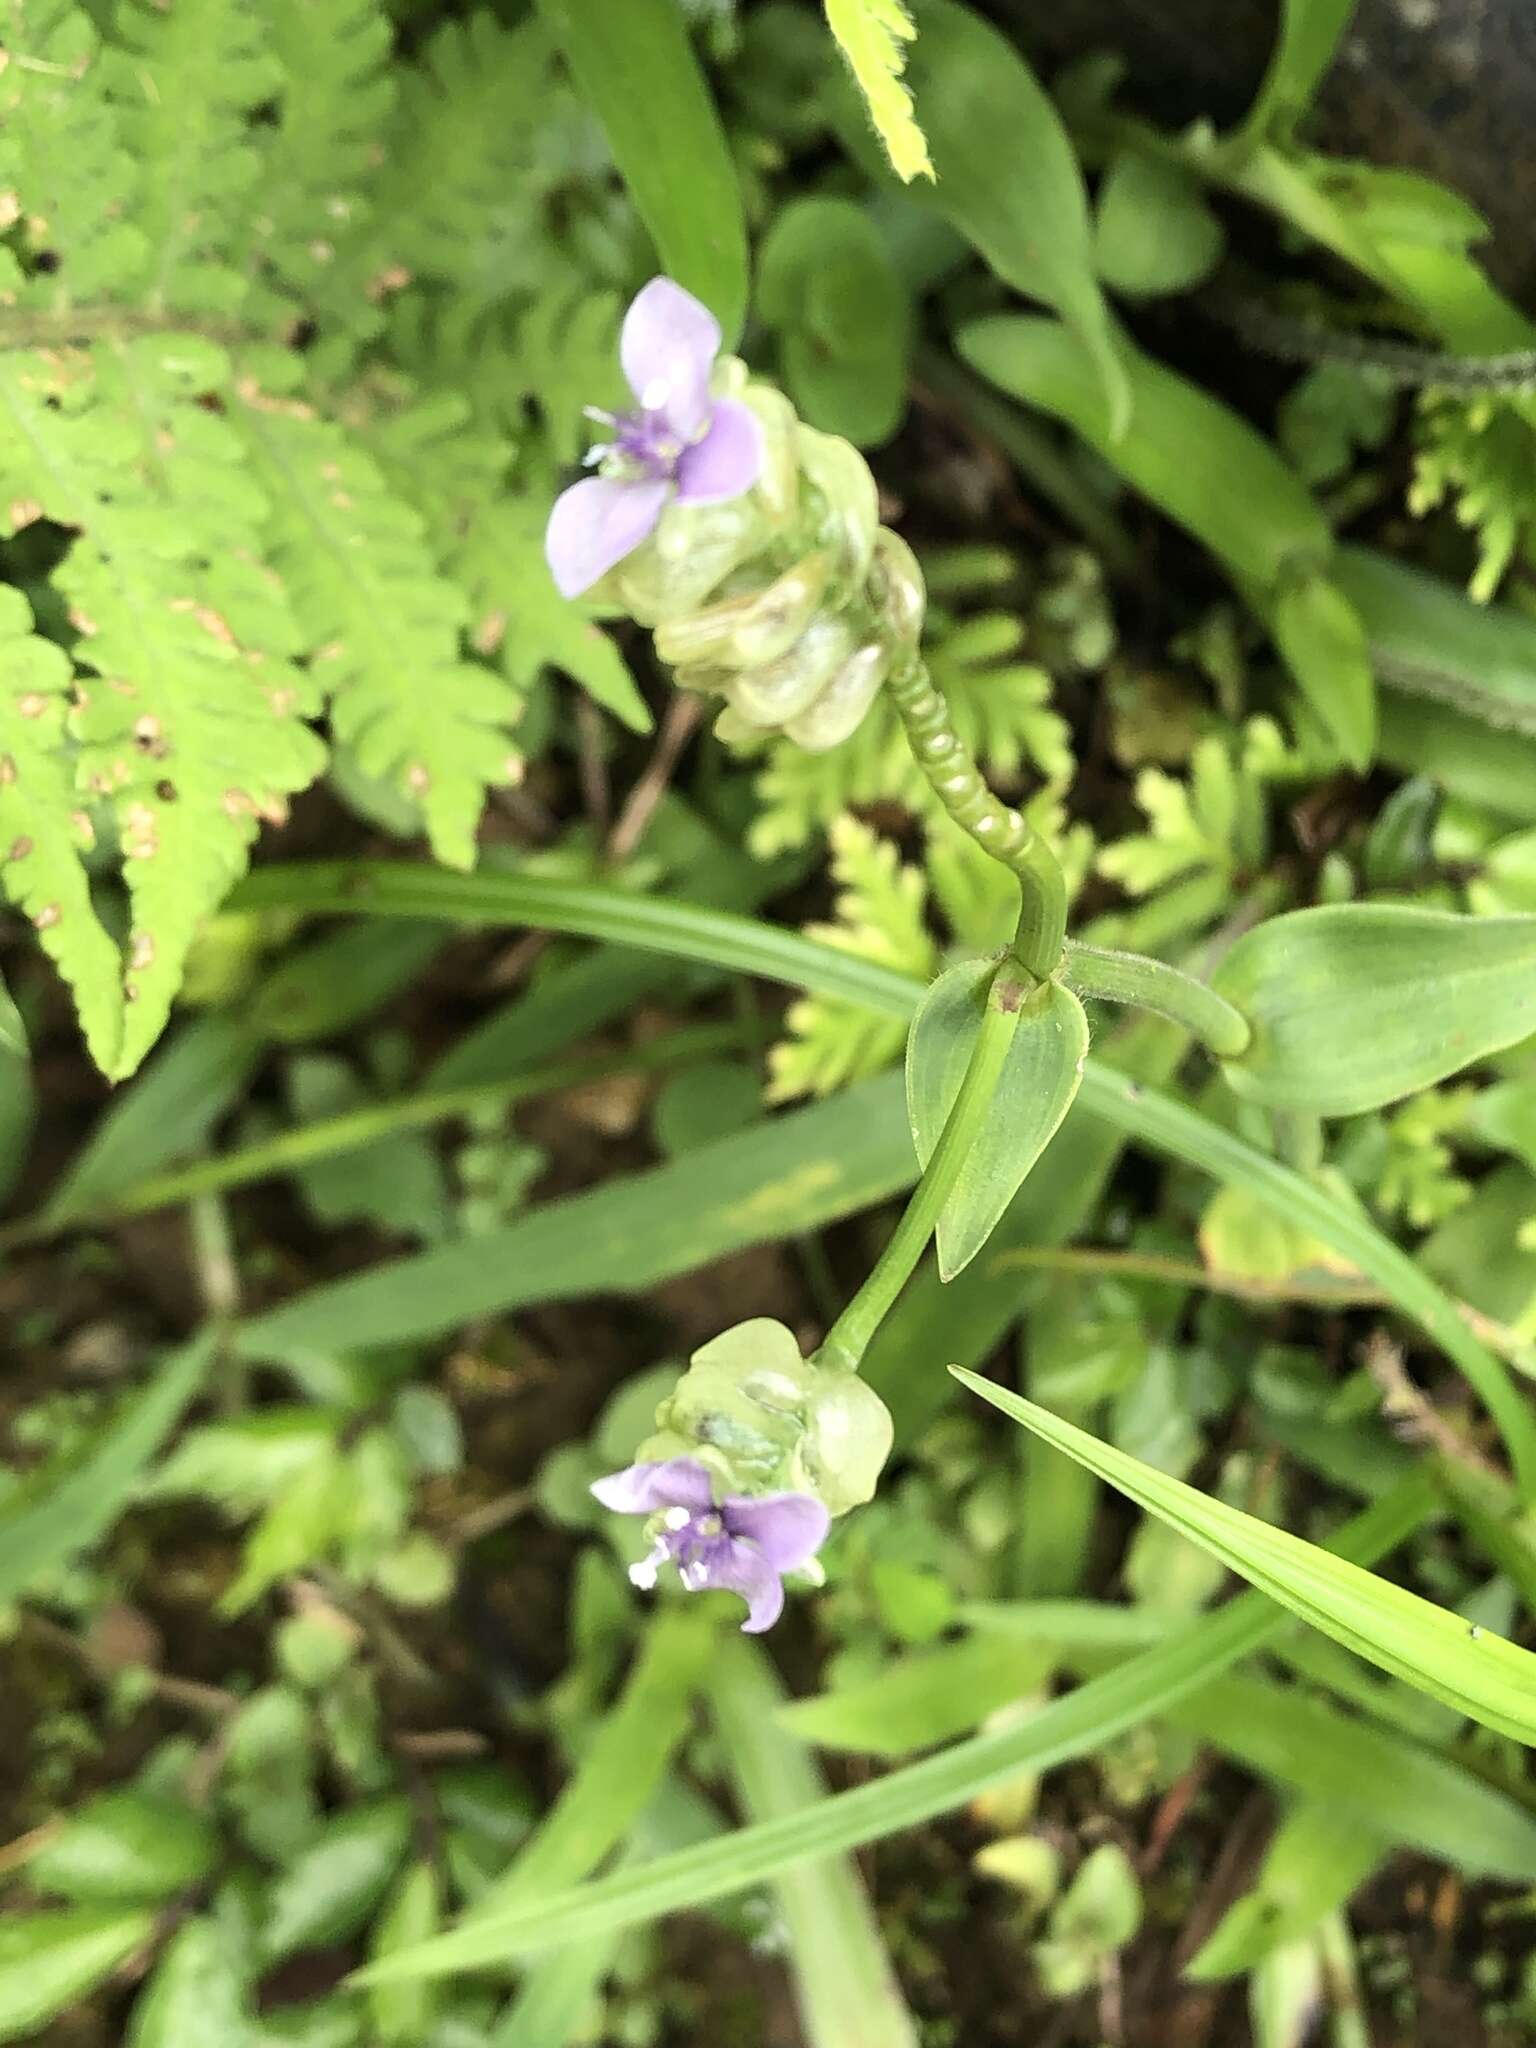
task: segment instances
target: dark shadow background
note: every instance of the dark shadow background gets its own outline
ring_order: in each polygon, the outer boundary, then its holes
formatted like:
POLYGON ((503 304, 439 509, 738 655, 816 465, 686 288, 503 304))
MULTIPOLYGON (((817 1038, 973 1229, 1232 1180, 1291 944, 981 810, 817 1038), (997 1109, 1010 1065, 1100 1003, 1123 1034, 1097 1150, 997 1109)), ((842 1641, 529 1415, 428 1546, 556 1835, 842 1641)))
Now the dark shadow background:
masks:
MULTIPOLYGON (((1502 286, 1529 305, 1536 288, 1536 0, 1362 0, 1308 126, 1308 137, 1325 150, 1422 171, 1458 188, 1482 210, 1494 231, 1494 244, 1481 252, 1502 286)), ((1047 72, 1096 48, 1118 49, 1130 62, 1128 94, 1142 111, 1175 126, 1205 114, 1223 125, 1243 113, 1263 72, 1275 33, 1277 0, 1040 0, 989 0, 988 9, 1047 72)))

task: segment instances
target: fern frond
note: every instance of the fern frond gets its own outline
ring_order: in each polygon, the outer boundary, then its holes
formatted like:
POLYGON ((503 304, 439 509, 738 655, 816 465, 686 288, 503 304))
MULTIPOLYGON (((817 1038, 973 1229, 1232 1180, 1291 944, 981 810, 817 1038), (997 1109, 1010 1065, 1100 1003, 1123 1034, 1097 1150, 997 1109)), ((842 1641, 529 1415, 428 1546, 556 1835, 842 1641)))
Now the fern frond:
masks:
POLYGON ((122 138, 134 163, 146 169, 134 212, 145 243, 145 260, 136 295, 148 313, 230 314, 239 306, 248 281, 229 256, 241 244, 241 227, 256 203, 262 163, 249 133, 249 115, 278 91, 282 75, 263 38, 263 22, 249 0, 118 0, 102 65, 102 82, 116 109, 122 138))
POLYGON ((1480 558, 1468 588, 1476 602, 1489 602, 1536 518, 1536 397, 1514 393, 1466 395, 1434 390, 1424 395, 1418 412, 1414 479, 1409 495, 1409 509, 1420 516, 1451 500, 1458 522, 1475 534, 1480 558))
POLYGON ((82 854, 93 845, 94 834, 76 792, 64 734, 74 670, 63 649, 33 633, 31 610, 19 589, 0 588, 0 887, 30 919, 73 994, 91 1055, 105 1071, 115 1066, 121 1033, 120 953, 95 916, 82 854))
POLYGON ((103 346, 94 358, 63 352, 0 355, 0 406, 10 430, 0 441, 0 506, 9 503, 11 524, 44 514, 78 534, 55 579, 80 639, 75 658, 91 675, 77 686, 78 785, 108 804, 116 820, 133 916, 123 994, 130 1006, 112 1074, 131 1072, 164 1023, 195 928, 242 870, 260 819, 281 819, 286 797, 318 774, 324 752, 302 717, 315 707, 313 686, 291 662, 300 638, 282 591, 261 567, 257 547, 266 501, 244 471, 241 446, 222 418, 199 401, 228 382, 229 360, 213 344, 190 337, 167 336, 103 346))
POLYGON ((376 218, 390 223, 390 247, 411 276, 453 283, 465 295, 460 310, 466 316, 509 295, 534 291, 543 283, 555 247, 543 215, 544 200, 559 182, 564 166, 538 159, 553 114, 573 97, 560 76, 550 39, 536 20, 508 30, 487 12, 441 25, 425 46, 419 65, 403 73, 398 107, 376 193, 376 218))
POLYGON ((263 41, 282 79, 273 126, 262 131, 261 195, 250 219, 247 259, 263 269, 250 312, 260 321, 291 316, 295 302, 316 320, 326 341, 354 354, 382 324, 375 287, 385 258, 370 232, 374 217, 369 193, 381 161, 396 95, 390 66, 393 26, 382 0, 255 0, 263 41))
POLYGON ((903 180, 935 176, 924 135, 916 120, 911 95, 901 80, 905 62, 903 45, 917 34, 902 0, 825 0, 828 23, 846 58, 866 102, 873 123, 884 144, 893 168, 903 180))
MULTIPOLYGON (((902 864, 896 846, 850 815, 835 820, 830 829, 831 871, 840 888, 833 922, 807 926, 807 935, 852 954, 928 979, 937 969, 937 948, 925 925, 927 883, 921 870, 902 864)), ((804 1095, 823 1096, 899 1060, 907 1032, 903 1022, 833 998, 813 996, 792 1003, 785 1018, 789 1036, 770 1050, 768 1100, 780 1102, 804 1095)))
POLYGON ((346 431, 299 400, 270 396, 246 380, 231 416, 272 504, 270 547, 314 656, 314 669, 331 701, 331 723, 337 739, 353 749, 364 774, 389 783, 420 807, 435 854, 449 865, 468 868, 473 863, 475 831, 487 787, 516 779, 522 765, 507 736, 521 703, 502 677, 463 656, 460 636, 470 617, 466 595, 438 573, 421 515, 389 490, 377 464, 346 431))
POLYGON ((0 72, 0 222, 20 221, 25 253, 31 258, 47 255, 48 265, 17 281, 16 295, 21 305, 63 309, 82 300, 114 293, 140 273, 146 248, 141 232, 126 214, 140 179, 133 160, 124 148, 104 84, 100 40, 89 16, 71 0, 0 0, 6 65, 0 72))

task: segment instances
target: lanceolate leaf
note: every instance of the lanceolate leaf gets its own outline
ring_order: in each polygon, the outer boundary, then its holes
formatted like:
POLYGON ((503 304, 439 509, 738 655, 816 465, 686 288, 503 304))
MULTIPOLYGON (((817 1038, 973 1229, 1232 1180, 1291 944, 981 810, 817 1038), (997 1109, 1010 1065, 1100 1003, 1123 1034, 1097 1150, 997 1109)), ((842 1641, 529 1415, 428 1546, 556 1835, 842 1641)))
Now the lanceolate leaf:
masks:
POLYGON ((1090 217, 1081 172, 1059 115, 1012 40, 959 0, 918 0, 912 9, 918 32, 909 57, 908 80, 932 159, 935 183, 910 187, 915 198, 939 212, 971 242, 1003 283, 1057 309, 1072 331, 1115 434, 1123 432, 1131 416, 1131 396, 1112 323, 1094 268, 1090 217))
POLYGON ((1296 1536, 1198 1491, 969 1371, 956 1368, 957 1376, 976 1394, 1073 1457, 1302 1618, 1384 1668, 1484 1724, 1529 1743, 1536 1743, 1536 1656, 1296 1536))
POLYGON ((1358 0, 1282 0, 1280 31, 1271 61, 1254 105, 1243 127, 1244 140, 1251 142, 1267 138, 1285 142, 1309 106, 1351 21, 1358 0))
POLYGON ((1425 1088, 1536 1032, 1536 917, 1476 918, 1407 905, 1349 904, 1306 909, 1269 920, 1241 938, 1220 965, 1212 983, 1251 1020, 1255 1036, 1248 1053, 1224 1068, 1237 1091, 1268 1106, 1337 1117, 1374 1109, 1425 1088))
POLYGON ((0 1606, 14 1599, 40 1573, 82 1552, 108 1527, 197 1388, 213 1354, 213 1341, 206 1335, 171 1356, 148 1386, 86 1443, 26 1481, 0 1504, 0 1606))
POLYGON ((708 86, 688 38, 682 10, 671 0, 539 0, 540 10, 570 62, 580 90, 598 116, 639 211, 654 237, 665 272, 709 306, 721 323, 728 348, 734 345, 745 309, 748 273, 746 225, 735 167, 708 86))
POLYGON ((77 1907, 54 1912, 8 1915, 0 1922, 0 2042, 32 2036, 106 1978, 152 1935, 156 1916, 146 1910, 124 1911, 115 1908, 77 1907))

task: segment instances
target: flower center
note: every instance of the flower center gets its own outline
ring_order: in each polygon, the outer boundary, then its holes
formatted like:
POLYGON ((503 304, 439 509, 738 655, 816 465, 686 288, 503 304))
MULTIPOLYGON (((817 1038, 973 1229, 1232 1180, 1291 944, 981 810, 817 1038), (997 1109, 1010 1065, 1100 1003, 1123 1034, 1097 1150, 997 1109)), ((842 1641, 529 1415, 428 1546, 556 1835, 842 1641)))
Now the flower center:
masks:
POLYGON ((613 442, 595 444, 586 457, 587 465, 596 468, 601 475, 623 482, 672 480, 686 445, 662 411, 647 406, 615 416, 589 408, 587 415, 614 429, 613 442))

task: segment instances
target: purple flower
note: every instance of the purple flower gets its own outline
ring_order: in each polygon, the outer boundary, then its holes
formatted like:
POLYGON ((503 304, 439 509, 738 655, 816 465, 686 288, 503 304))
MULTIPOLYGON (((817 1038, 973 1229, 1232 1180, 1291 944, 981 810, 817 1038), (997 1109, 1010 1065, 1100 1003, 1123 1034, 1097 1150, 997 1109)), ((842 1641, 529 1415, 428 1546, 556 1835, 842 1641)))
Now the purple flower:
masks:
POLYGON ((630 1570, 631 1581, 647 1591, 655 1585, 660 1566, 675 1563, 685 1590, 731 1590, 747 1600, 749 1611, 743 1632, 762 1633, 778 1619, 784 1605, 782 1574, 806 1566, 825 1540, 830 1520, 826 1507, 812 1496, 789 1491, 756 1496, 730 1496, 716 1503, 709 1472, 697 1461, 682 1457, 635 1465, 595 1482, 590 1490, 603 1505, 617 1512, 657 1517, 652 1553, 630 1570))
POLYGON ((555 503, 546 533, 546 555, 558 589, 569 599, 587 590, 649 535, 672 496, 694 504, 731 499, 751 488, 763 461, 760 431, 752 411, 740 401, 710 398, 710 380, 722 337, 718 323, 702 304, 668 278, 656 277, 641 290, 625 315, 620 344, 622 367, 639 405, 621 416, 590 412, 615 430, 613 442, 593 448, 586 461, 600 473, 568 488, 555 503))

